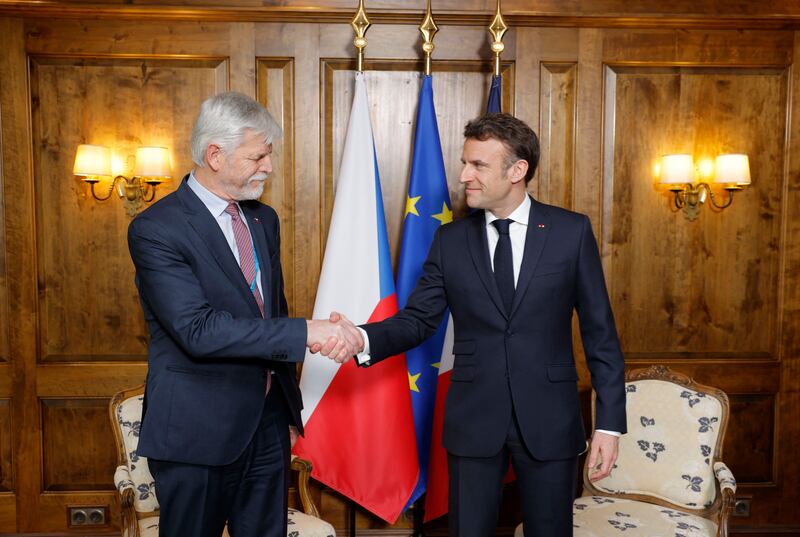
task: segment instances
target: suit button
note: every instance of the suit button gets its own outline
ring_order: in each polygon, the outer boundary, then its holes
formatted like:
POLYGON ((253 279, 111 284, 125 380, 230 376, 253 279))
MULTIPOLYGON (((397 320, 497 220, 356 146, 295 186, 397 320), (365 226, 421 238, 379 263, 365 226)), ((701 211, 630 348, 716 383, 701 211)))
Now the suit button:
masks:
POLYGON ((512 337, 514 334, 513 330, 509 329, 505 331, 505 333, 507 337, 512 337))

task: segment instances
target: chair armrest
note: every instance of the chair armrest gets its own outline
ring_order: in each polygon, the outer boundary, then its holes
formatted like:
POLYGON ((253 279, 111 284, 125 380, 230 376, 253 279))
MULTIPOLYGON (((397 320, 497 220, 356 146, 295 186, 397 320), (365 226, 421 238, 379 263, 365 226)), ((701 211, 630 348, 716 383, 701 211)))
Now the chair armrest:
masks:
POLYGON ((729 490, 733 495, 736 492, 737 484, 734 476, 728 467, 722 462, 715 462, 713 466, 715 475, 719 483, 721 491, 729 490))
POLYGON ((114 480, 117 489, 121 497, 121 506, 124 508, 133 506, 133 504, 135 493, 135 486, 128 469, 124 464, 117 467, 114 476, 114 480))
POLYGON ((731 471, 722 461, 713 464, 715 476, 719 484, 721 495, 721 505, 719 515, 719 523, 718 536, 723 537, 728 537, 728 518, 733 509, 735 501, 735 494, 737 486, 735 478, 731 471))
POLYGON ((311 496, 309 486, 309 480, 310 474, 313 468, 311 462, 292 455, 290 468, 298 472, 298 490, 303 508, 305 514, 319 518, 319 512, 311 496))
POLYGON ((129 470, 126 465, 121 465, 117 467, 114 476, 114 482, 120 495, 120 502, 122 514, 122 528, 124 537, 138 537, 139 535, 137 518, 134 506, 135 490, 135 485, 131 478, 129 470))

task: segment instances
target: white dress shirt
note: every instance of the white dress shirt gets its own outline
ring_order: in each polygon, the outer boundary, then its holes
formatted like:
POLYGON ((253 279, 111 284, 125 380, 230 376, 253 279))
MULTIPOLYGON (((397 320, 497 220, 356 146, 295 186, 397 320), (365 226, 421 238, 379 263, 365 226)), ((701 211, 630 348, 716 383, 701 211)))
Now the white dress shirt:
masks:
MULTIPOLYGON (((192 172, 187 182, 187 184, 209 211, 219 226, 237 262, 240 262, 239 252, 232 226, 232 220, 230 215, 225 211, 230 202, 221 198, 206 188, 197 180, 192 172)), ((255 277, 258 291, 263 301, 263 293, 261 289, 261 269, 259 264, 255 277)), ((249 227, 240 206, 239 209, 242 221, 249 231, 249 227)), ((257 255, 254 247, 254 255, 257 255)))

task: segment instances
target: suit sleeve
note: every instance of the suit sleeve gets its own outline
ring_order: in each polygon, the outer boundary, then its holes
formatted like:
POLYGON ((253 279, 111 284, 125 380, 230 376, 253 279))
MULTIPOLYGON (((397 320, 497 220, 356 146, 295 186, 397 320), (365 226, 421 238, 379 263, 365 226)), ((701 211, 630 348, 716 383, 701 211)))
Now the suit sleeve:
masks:
MULTIPOLYGON (((209 304, 202 286, 176 240, 165 235, 163 224, 144 217, 138 217, 129 225, 128 236, 129 249, 136 269, 137 286, 142 299, 161 325, 186 353, 197 359, 246 358, 294 362, 302 361, 305 354, 306 324, 305 319, 273 318, 269 319, 249 318, 234 318, 229 312, 216 310, 209 304)), ((285 312, 285 297, 281 302, 281 313, 285 312)))
POLYGON ((588 217, 584 217, 583 222, 577 268, 577 300, 576 307, 579 317, 581 334, 586 358, 591 374, 591 382, 596 394, 596 411, 595 428, 626 433, 626 423, 624 373, 624 360, 619 341, 602 269, 598 248, 588 217))
POLYGON ((434 334, 440 324, 447 306, 447 300, 442 269, 441 238, 441 226, 435 234, 426 260, 423 266, 423 272, 409 298, 406 307, 393 316, 381 321, 360 326, 367 332, 370 344, 370 365, 413 348, 417 346, 434 334))

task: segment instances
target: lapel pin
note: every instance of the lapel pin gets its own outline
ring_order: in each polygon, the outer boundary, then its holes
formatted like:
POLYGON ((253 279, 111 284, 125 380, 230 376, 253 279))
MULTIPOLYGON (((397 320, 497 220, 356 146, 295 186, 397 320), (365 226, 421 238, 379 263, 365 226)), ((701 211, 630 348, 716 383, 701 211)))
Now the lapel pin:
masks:
POLYGON ((543 224, 538 224, 538 228, 545 228, 545 225, 543 224))
POLYGON ((259 218, 255 217, 253 218, 255 219, 253 219, 255 223, 259 223, 260 222, 259 218))

